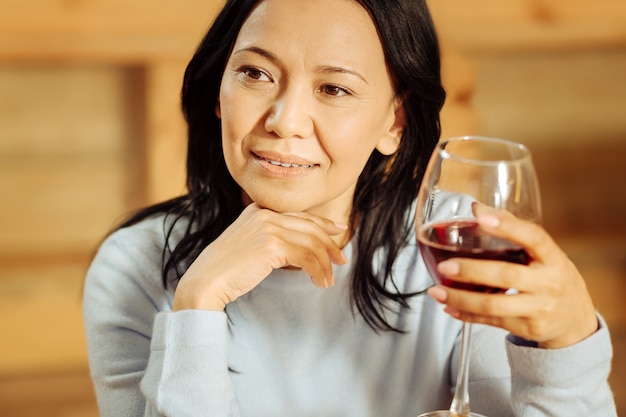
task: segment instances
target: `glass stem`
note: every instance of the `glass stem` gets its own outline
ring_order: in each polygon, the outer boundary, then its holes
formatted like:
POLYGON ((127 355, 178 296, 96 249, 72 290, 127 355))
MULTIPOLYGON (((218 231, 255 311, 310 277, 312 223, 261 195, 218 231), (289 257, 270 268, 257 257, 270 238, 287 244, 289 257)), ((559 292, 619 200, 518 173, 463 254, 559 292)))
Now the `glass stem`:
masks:
POLYGON ((469 364, 470 354, 469 350, 470 346, 471 328, 471 323, 463 322, 462 333, 460 358, 459 359, 459 367, 454 395, 450 409, 450 417, 468 417, 470 414, 470 406, 468 388, 468 384, 469 364))

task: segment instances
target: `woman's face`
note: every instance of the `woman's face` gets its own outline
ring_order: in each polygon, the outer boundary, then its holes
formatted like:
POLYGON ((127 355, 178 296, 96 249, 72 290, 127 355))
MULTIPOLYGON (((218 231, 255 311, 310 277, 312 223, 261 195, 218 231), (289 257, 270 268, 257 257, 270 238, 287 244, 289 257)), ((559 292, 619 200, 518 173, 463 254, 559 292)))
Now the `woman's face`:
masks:
POLYGON ((224 156, 230 173, 249 199, 264 207, 281 212, 307 211, 337 221, 347 221, 357 180, 370 155, 375 148, 384 154, 392 154, 397 148, 403 125, 403 116, 394 92, 377 31, 367 11, 354 0, 263 0, 253 11, 241 29, 225 69, 216 111, 222 122, 224 156))

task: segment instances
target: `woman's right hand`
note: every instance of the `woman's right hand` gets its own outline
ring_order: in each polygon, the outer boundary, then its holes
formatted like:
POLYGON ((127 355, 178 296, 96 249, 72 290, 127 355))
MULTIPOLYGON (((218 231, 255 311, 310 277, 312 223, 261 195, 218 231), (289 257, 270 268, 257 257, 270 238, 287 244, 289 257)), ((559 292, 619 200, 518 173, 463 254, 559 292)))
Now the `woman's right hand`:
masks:
POLYGON ((255 287, 275 269, 286 267, 301 268, 309 275, 316 286, 324 288, 334 284, 332 264, 344 264, 346 259, 340 248, 331 238, 346 232, 347 227, 308 213, 279 213, 251 204, 242 213, 220 236, 203 250, 180 279, 174 297, 173 310, 195 309, 210 310, 223 310, 227 304, 250 291, 255 287))

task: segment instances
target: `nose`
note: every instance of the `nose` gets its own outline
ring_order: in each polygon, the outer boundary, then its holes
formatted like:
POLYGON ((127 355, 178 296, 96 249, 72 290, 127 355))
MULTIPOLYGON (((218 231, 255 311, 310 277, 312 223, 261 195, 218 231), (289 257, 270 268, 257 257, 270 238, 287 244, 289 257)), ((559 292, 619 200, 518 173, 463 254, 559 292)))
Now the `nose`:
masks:
POLYGON ((301 86, 294 85, 290 85, 280 92, 273 103, 266 118, 264 123, 266 131, 275 133, 279 137, 285 138, 292 137, 304 138, 312 136, 313 132, 313 121, 311 115, 312 102, 313 98, 309 91, 301 86))

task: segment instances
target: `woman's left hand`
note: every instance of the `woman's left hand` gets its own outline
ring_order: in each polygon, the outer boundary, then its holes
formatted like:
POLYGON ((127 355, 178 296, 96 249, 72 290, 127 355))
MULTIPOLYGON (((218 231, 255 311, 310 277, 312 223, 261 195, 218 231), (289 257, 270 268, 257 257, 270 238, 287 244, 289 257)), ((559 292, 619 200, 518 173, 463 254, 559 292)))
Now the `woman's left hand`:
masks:
POLYGON ((446 312, 461 320, 500 327, 519 337, 536 342, 543 348, 557 348, 572 345, 593 334, 599 328, 594 306, 583 279, 575 266, 544 229, 538 225, 515 217, 509 213, 492 209, 480 205, 474 210, 480 226, 489 234, 509 240, 523 246, 532 260, 528 266, 499 261, 453 258, 438 264, 438 271, 453 280, 502 288, 516 288, 517 294, 490 294, 474 292, 441 286, 432 287, 428 293, 440 303, 446 304, 446 312))

